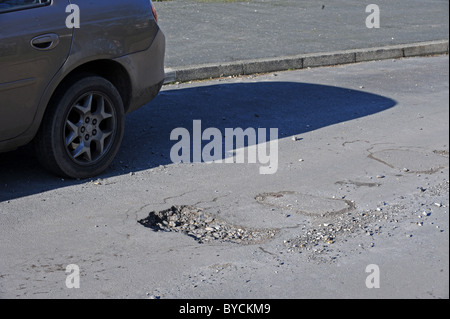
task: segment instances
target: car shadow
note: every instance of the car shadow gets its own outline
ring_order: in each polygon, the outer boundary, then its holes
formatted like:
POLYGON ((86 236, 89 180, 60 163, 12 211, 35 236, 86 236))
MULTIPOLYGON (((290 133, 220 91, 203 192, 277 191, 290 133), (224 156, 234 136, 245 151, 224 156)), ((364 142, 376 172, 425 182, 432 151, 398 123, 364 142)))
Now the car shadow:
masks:
MULTIPOLYGON (((105 178, 171 164, 170 151, 177 141, 170 140, 170 134, 176 128, 185 128, 192 133, 194 120, 201 120, 202 129, 217 128, 223 133, 226 128, 279 128, 279 138, 297 136, 301 138, 301 134, 336 124, 368 116, 394 107, 397 103, 389 98, 361 91, 338 87, 314 84, 289 82, 260 82, 256 83, 228 83, 176 89, 166 88, 148 105, 127 116, 126 123, 126 131, 120 151, 109 169, 98 178, 105 178)), ((0 154, 0 202, 86 182, 92 180, 64 180, 45 171, 37 162, 32 146, 26 146, 13 152, 0 154)))

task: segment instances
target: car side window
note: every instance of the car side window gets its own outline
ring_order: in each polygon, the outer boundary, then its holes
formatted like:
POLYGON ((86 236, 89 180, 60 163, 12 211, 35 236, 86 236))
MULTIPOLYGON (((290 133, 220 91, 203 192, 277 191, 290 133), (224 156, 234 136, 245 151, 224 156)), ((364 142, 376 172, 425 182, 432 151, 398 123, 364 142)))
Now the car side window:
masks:
POLYGON ((45 6, 51 4, 51 0, 0 0, 0 14, 9 12, 22 10, 39 7, 45 6))

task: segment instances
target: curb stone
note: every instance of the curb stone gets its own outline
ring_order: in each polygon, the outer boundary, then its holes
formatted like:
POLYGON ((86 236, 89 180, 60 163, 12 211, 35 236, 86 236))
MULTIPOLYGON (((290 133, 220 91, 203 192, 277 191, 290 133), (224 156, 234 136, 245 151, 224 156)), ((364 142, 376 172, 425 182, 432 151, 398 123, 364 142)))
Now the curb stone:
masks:
POLYGON ((235 76, 284 71, 298 69, 339 65, 377 60, 436 55, 445 54, 449 53, 449 40, 442 40, 438 41, 434 41, 379 47, 331 52, 269 58, 229 62, 205 64, 171 68, 165 68, 166 75, 164 84, 202 80, 231 76, 235 76))

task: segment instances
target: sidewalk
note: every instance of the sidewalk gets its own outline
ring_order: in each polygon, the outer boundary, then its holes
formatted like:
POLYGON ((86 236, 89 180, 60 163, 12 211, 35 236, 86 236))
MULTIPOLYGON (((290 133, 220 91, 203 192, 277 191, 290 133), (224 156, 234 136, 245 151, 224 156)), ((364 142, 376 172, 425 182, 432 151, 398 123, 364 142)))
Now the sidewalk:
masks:
MULTIPOLYGON (((421 54, 448 53, 449 23, 449 2, 442 0, 377 0, 376 4, 380 7, 380 29, 368 29, 365 22, 370 13, 366 13, 366 6, 372 1, 340 0, 208 0, 171 0, 163 2, 154 2, 159 18, 159 23, 167 38, 166 67, 176 70, 192 69, 193 65, 232 65, 226 68, 232 74, 236 73, 235 62, 267 60, 274 58, 299 56, 323 53, 346 51, 352 53, 356 49, 379 48, 393 47, 402 51, 406 45, 438 40, 431 49, 426 46, 416 52, 421 54)), ((390 52, 386 58, 402 57, 390 52)), ((387 55, 375 55, 374 58, 381 59, 387 55)), ((329 61, 328 65, 337 64, 340 59, 335 62, 329 61)), ((287 63, 286 67, 290 68, 296 65, 287 63)), ((344 63, 357 62, 344 59, 344 63)), ((240 65, 237 71, 242 71, 240 65)))

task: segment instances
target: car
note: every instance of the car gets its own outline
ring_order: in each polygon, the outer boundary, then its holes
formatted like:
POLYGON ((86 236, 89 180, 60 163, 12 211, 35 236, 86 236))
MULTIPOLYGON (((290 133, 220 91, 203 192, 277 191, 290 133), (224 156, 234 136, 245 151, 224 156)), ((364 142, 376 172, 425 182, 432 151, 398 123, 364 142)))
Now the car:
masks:
POLYGON ((28 144, 33 144, 39 161, 45 167, 56 175, 77 179, 84 179, 99 175, 107 169, 117 154, 123 138, 125 115, 145 105, 158 95, 164 82, 165 35, 159 27, 154 4, 149 0, 0 0, 0 152, 7 152, 28 144))

